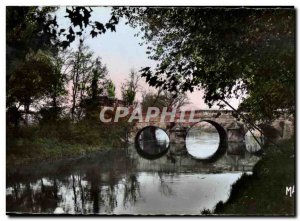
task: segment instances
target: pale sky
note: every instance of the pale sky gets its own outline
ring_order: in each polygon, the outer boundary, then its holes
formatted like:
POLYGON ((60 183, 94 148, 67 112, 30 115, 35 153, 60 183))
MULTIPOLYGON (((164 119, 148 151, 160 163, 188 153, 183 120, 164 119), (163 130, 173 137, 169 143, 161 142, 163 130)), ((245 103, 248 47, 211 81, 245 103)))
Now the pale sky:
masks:
MULTIPOLYGON (((139 31, 125 24, 122 20, 116 27, 116 32, 107 31, 106 33, 93 38, 89 35, 90 29, 86 29, 86 35, 85 44, 89 46, 94 53, 95 57, 101 56, 103 64, 106 64, 110 77, 116 86, 116 93, 118 98, 121 99, 121 94, 120 90, 122 82, 124 82, 132 68, 137 71, 144 67, 148 66, 155 67, 155 61, 148 59, 148 55, 146 53, 146 45, 141 46, 137 43, 142 43, 142 38, 133 36, 139 31)), ((208 106, 204 103, 202 91, 196 91, 192 93, 187 93, 191 103, 184 109, 208 109, 208 106)), ((105 23, 110 19, 110 7, 94 7, 91 18, 93 20, 105 23)), ((58 23, 61 27, 68 28, 70 24, 68 18, 63 18, 66 14, 65 7, 61 7, 56 13, 58 23)), ((155 91, 155 88, 149 87, 146 82, 142 79, 140 83, 142 90, 148 90, 155 91)), ((229 102, 235 107, 237 107, 239 102, 236 100, 229 102)), ((71 47, 75 49, 79 41, 72 43, 71 47)), ((141 102, 141 92, 139 92, 136 99, 141 102)), ((218 109, 216 106, 211 109, 218 109)))

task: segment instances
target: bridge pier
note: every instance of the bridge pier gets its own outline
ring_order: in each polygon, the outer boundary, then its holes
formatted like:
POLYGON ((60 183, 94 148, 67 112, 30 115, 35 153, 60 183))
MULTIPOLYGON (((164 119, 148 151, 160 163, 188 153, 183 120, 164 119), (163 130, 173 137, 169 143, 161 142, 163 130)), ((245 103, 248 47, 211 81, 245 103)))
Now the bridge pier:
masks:
POLYGON ((227 148, 227 154, 232 155, 239 155, 239 156, 244 154, 245 152, 245 143, 243 142, 229 142, 227 148))
MULTIPOLYGON (((233 155, 240 154, 242 151, 244 143, 246 131, 246 125, 241 121, 239 121, 233 116, 232 111, 226 110, 202 110, 200 111, 196 111, 194 118, 202 122, 202 121, 207 122, 215 126, 219 133, 220 137, 220 142, 222 142, 222 146, 228 146, 228 153, 233 155)), ((185 112, 185 117, 186 121, 177 121, 182 115, 178 113, 175 120, 171 122, 167 121, 165 122, 161 122, 160 116, 150 119, 150 122, 137 122, 133 128, 129 131, 127 131, 128 135, 127 139, 129 142, 134 143, 135 137, 139 130, 141 130, 145 127, 150 126, 155 126, 164 130, 168 134, 170 141, 170 153, 178 156, 187 154, 185 140, 187 133, 187 128, 195 126, 195 122, 189 122, 190 116, 190 112, 185 112)), ((261 128, 268 139, 272 138, 275 142, 278 139, 286 139, 291 137, 294 133, 294 118, 288 115, 284 115, 277 119, 270 125, 261 128)), ((259 149, 251 145, 251 149, 259 149)), ((250 148, 247 145, 246 148, 250 148)))
POLYGON ((186 147, 185 144, 186 130, 185 128, 178 125, 179 126, 173 127, 173 128, 169 130, 170 144, 170 151, 172 154, 179 155, 183 155, 187 153, 186 147))
POLYGON ((244 139, 244 130, 242 126, 240 125, 235 121, 227 128, 227 136, 228 142, 241 143, 243 143, 244 139))

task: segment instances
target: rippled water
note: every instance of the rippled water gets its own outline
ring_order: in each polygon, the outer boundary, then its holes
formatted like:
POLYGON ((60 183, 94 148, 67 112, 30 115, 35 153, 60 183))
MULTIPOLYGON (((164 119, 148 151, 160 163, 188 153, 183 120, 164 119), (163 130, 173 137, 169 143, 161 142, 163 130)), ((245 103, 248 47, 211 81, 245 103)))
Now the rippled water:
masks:
POLYGON ((84 158, 51 162, 45 162, 14 168, 7 168, 7 179, 6 196, 7 212, 44 213, 62 212, 72 214, 139 214, 143 215, 150 214, 177 214, 199 215, 203 209, 213 210, 218 201, 226 201, 229 196, 231 185, 238 180, 242 173, 251 172, 253 167, 259 158, 246 152, 244 147, 234 147, 243 150, 230 152, 233 148, 228 148, 228 152, 214 163, 207 163, 196 161, 188 156, 164 156, 159 159, 150 161, 142 158, 136 153, 134 147, 130 145, 129 149, 115 149, 110 151, 95 153, 84 158))

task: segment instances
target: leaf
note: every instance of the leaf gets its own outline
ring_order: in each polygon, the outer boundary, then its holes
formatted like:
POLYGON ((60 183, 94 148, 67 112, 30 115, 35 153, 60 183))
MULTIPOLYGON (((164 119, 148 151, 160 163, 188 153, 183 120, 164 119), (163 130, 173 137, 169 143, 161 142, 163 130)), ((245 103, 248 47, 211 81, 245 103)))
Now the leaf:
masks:
POLYGON ((72 27, 69 28, 69 32, 72 36, 74 33, 74 32, 72 28, 72 27))
POLYGON ((101 23, 96 21, 95 23, 96 27, 100 32, 101 34, 101 32, 105 33, 106 30, 105 29, 104 25, 101 23))
POLYGON ((99 34, 93 30, 90 32, 90 33, 92 37, 93 38, 97 36, 99 34))

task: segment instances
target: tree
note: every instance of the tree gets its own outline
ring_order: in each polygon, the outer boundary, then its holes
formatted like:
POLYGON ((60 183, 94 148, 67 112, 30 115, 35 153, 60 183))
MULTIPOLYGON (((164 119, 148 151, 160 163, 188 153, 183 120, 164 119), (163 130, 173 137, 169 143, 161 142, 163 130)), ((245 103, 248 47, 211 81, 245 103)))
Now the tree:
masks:
POLYGON ((113 82, 111 81, 113 80, 108 80, 106 84, 107 97, 108 96, 110 98, 115 98, 115 86, 113 82))
POLYGON ((38 51, 37 53, 31 53, 27 55, 25 61, 14 70, 11 75, 8 82, 7 87, 7 107, 18 106, 17 110, 22 106, 24 110, 26 117, 26 124, 28 121, 28 114, 30 114, 30 107, 32 103, 41 100, 45 95, 46 97, 49 87, 49 80, 53 78, 54 68, 53 61, 50 55, 42 51, 38 51))
POLYGON ((106 78, 108 74, 107 67, 101 62, 101 58, 99 56, 95 61, 93 65, 92 73, 90 81, 91 81, 91 83, 89 89, 89 97, 94 100, 98 98, 104 92, 107 82, 106 84, 107 79, 106 78))
POLYGON ((148 111, 146 110, 150 107, 157 107, 162 110, 166 106, 168 111, 169 111, 173 109, 177 109, 178 110, 185 105, 189 103, 189 100, 186 94, 177 94, 177 96, 175 96, 171 93, 167 91, 162 91, 164 90, 160 89, 156 92, 158 93, 144 92, 142 98, 142 103, 141 103, 143 111, 148 111))
POLYGON ((178 109, 178 110, 182 107, 188 104, 189 104, 189 99, 186 93, 182 93, 182 94, 177 93, 175 97, 174 94, 173 94, 167 91, 163 91, 162 94, 162 96, 165 102, 167 108, 168 107, 170 109, 178 109))
POLYGON ((13 113, 14 117, 10 116, 9 118, 18 120, 13 124, 17 125, 21 118, 22 113, 25 112, 26 123, 30 110, 30 106, 35 102, 37 102, 47 95, 47 82, 53 77, 54 69, 52 57, 56 36, 55 30, 54 29, 57 25, 51 14, 57 9, 54 7, 14 7, 8 6, 6 10, 6 92, 7 96, 6 103, 9 116, 13 113))
MULTIPOLYGON (((72 88, 71 95, 72 96, 71 101, 72 102, 71 107, 70 114, 71 112, 71 117, 74 121, 75 117, 75 113, 76 114, 78 119, 81 117, 82 113, 82 108, 79 106, 85 98, 87 94, 87 84, 92 72, 92 64, 91 59, 93 54, 92 53, 89 49, 88 47, 83 44, 83 40, 82 42, 81 40, 76 51, 71 53, 72 58, 70 61, 70 68, 69 77, 71 84, 72 88)), ((94 71, 94 75, 95 77, 95 73, 94 71)))
POLYGON ((101 62, 101 58, 97 57, 95 61, 92 62, 93 64, 92 70, 89 78, 87 84, 87 96, 82 100, 80 105, 81 107, 84 111, 85 117, 90 118, 97 118, 99 113, 100 107, 100 96, 105 94, 107 92, 107 88, 110 81, 110 80, 107 79, 108 71, 106 65, 101 62))
POLYGON ((122 96, 123 101, 128 105, 133 105, 135 98, 136 94, 138 91, 139 87, 140 75, 132 69, 129 74, 129 80, 126 80, 126 82, 122 84, 121 90, 122 96))
POLYGON ((47 84, 44 101, 45 99, 46 103, 42 108, 40 108, 39 112, 41 116, 40 123, 45 122, 49 123, 50 121, 54 121, 58 120, 61 114, 63 109, 62 102, 66 99, 65 96, 67 93, 65 86, 67 83, 67 75, 66 75, 68 68, 67 64, 69 59, 70 59, 69 54, 70 54, 68 50, 57 50, 53 55, 51 59, 53 64, 53 72, 51 76, 47 79, 46 86, 47 84))
POLYGON ((192 92, 196 89, 204 89, 204 100, 210 106, 217 102, 222 107, 222 101, 234 97, 240 98, 244 100, 242 107, 251 113, 252 120, 272 120, 280 108, 294 113, 295 107, 295 10, 288 8, 255 9, 243 8, 196 8, 192 7, 180 8, 173 7, 171 8, 130 8, 115 8, 113 14, 120 15, 123 11, 127 11, 130 24, 134 27, 141 27, 141 33, 148 48, 150 58, 156 60, 159 64, 154 70, 149 67, 142 68, 142 75, 151 86, 160 87, 171 92, 192 92))
POLYGON ((11 73, 13 72, 18 65, 22 63, 26 56, 30 52, 36 52, 39 50, 47 50, 53 46, 57 40, 56 35, 56 30, 57 24, 52 14, 58 8, 52 7, 20 7, 6 6, 6 57, 7 77, 9 78, 11 73))
POLYGON ((142 100, 141 104, 143 112, 147 112, 148 108, 151 107, 158 107, 161 111, 165 106, 165 102, 161 95, 158 93, 151 92, 147 91, 144 91, 142 94, 142 100))

